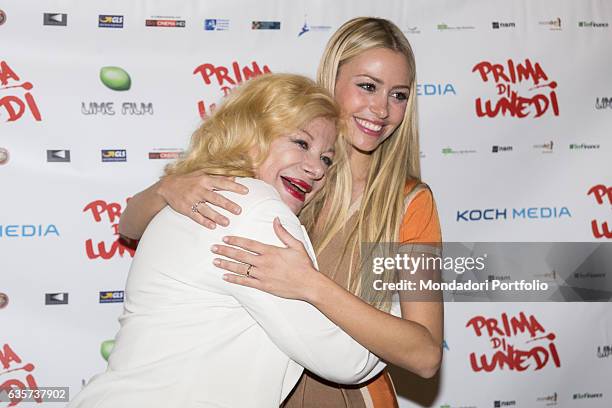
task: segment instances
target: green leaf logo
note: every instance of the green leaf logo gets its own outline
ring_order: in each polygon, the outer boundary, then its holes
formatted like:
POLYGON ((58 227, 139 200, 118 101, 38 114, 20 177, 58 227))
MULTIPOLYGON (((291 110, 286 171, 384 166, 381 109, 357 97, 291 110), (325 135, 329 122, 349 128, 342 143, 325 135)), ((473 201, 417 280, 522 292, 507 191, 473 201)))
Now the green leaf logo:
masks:
POLYGON ((122 91, 129 90, 131 86, 131 79, 128 73, 123 69, 119 67, 108 66, 101 68, 100 73, 100 79, 103 84, 109 88, 116 91, 122 91))

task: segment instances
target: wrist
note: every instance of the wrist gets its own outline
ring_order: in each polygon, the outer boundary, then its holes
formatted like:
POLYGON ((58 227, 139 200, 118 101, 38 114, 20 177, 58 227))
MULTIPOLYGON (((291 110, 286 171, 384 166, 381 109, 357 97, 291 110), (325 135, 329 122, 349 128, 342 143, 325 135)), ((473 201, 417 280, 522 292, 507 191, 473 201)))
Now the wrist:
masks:
POLYGON ((312 267, 312 271, 306 276, 310 277, 310 281, 308 285, 306 285, 308 289, 306 292, 305 301, 315 306, 320 305, 322 301, 325 297, 326 288, 329 282, 329 278, 312 267))

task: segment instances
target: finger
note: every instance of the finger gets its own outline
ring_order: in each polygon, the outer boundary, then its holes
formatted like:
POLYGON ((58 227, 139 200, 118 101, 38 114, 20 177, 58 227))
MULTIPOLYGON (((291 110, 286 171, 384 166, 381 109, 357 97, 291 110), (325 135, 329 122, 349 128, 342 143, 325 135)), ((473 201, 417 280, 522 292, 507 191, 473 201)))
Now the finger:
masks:
POLYGON ((209 220, 216 225, 220 225, 225 226, 229 225, 229 219, 216 211, 211 207, 204 202, 198 204, 197 208, 200 215, 209 220))
POLYGON ((186 211, 182 213, 187 215, 196 222, 200 224, 209 229, 213 230, 216 228, 217 224, 199 213, 200 209, 198 208, 198 212, 193 212, 190 207, 187 211, 186 211))
MULTIPOLYGON (((235 274, 246 275, 248 269, 250 265, 242 263, 232 261, 220 258, 214 258, 213 263, 216 267, 235 273, 235 274)), ((252 265, 249 272, 249 276, 254 276, 252 275, 255 269, 252 265)))
POLYGON ((241 194, 247 194, 249 190, 247 187, 239 183, 235 182, 233 178, 228 177, 224 176, 211 176, 215 179, 212 185, 215 190, 229 191, 241 194))
POLYGON ((302 246, 302 242, 297 239, 290 234, 282 225, 279 218, 275 217, 273 224, 274 231, 279 239, 288 247, 294 248, 300 246, 302 246))
POLYGON ((278 247, 261 243, 261 242, 254 240, 237 236, 223 236, 223 242, 230 245, 241 248, 248 251, 259 254, 263 254, 269 252, 274 249, 277 249, 278 247))
POLYGON ((255 288, 261 290, 261 280, 251 278, 239 275, 231 274, 224 274, 222 278, 226 281, 231 283, 240 285, 242 286, 255 288))
MULTIPOLYGON (((217 206, 222 208, 235 214, 240 214, 242 208, 234 202, 228 199, 219 193, 214 191, 206 190, 201 191, 201 200, 206 202, 217 206)), ((213 210, 212 211, 220 217, 227 219, 217 212, 213 210)))
POLYGON ((233 260, 247 264, 256 265, 258 260, 258 256, 238 248, 235 248, 223 245, 214 245, 211 247, 211 251, 216 254, 224 256, 233 260))

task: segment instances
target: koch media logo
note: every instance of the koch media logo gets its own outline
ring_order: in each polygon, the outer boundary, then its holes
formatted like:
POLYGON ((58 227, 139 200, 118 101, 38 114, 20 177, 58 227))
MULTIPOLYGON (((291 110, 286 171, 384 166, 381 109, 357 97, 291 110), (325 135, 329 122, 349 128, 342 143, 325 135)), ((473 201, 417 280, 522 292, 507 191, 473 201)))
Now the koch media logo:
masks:
POLYGON ((445 96, 448 94, 457 95, 454 85, 450 83, 427 83, 425 84, 417 84, 417 96, 445 96))
MULTIPOLYGON (((81 102, 81 113, 84 115, 98 115, 113 116, 119 112, 124 115, 137 116, 150 115, 154 115, 154 108, 152 102, 126 102, 105 101, 101 102, 81 102), (121 107, 119 111, 119 107, 115 108, 115 103, 121 107)), ((99 77, 102 84, 111 90, 121 92, 130 91, 132 84, 132 78, 126 70, 117 66, 105 66, 100 69, 99 77)))
POLYGON ((510 406, 514 406, 516 405, 516 401, 514 400, 510 400, 506 401, 496 400, 493 405, 494 408, 498 408, 510 406))
POLYGON ((184 28, 186 25, 186 21, 181 19, 181 17, 154 16, 149 19, 145 19, 145 27, 166 27, 170 28, 174 27, 179 28, 184 28))
POLYGON ((122 303, 124 300, 124 291, 102 291, 104 292, 99 292, 99 303, 122 303))
POLYGON ((69 294, 65 292, 63 293, 46 293, 45 296, 45 305, 64 305, 68 304, 69 294))
POLYGON ((559 31, 562 29, 562 24, 561 20, 558 16, 557 18, 551 20, 538 22, 539 25, 549 27, 550 30, 559 31))
POLYGON ((123 28, 124 19, 124 15, 99 15, 98 22, 98 27, 103 28, 123 28))
POLYGON ((70 150, 47 150, 47 162, 69 162, 71 161, 70 150))
POLYGON ((492 29, 509 28, 515 28, 516 26, 517 25, 513 22, 492 22, 492 29))
POLYGON ((204 22, 204 30, 207 31, 224 31, 229 30, 230 20, 228 19, 205 19, 204 22))
POLYGON ((4 225, 0 224, 0 238, 35 238, 51 236, 55 236, 59 237, 60 235, 58 228, 53 224, 16 224, 4 225))
POLYGON ((157 159, 177 159, 183 156, 184 152, 182 149, 170 148, 162 148, 158 149, 155 149, 147 154, 150 160, 157 159))
POLYGON ((572 216, 568 207, 539 207, 507 208, 492 208, 480 209, 458 210, 456 213, 456 222, 511 220, 522 219, 526 220, 533 219, 552 219, 571 218, 572 216))
POLYGON ((10 159, 10 155, 8 150, 0 147, 0 165, 4 165, 4 164, 8 163, 9 159, 10 159))
POLYGON ((584 399, 596 399, 603 398, 603 393, 592 393, 587 392, 583 393, 574 393, 573 395, 573 399, 577 400, 584 399))
POLYGON ((588 144, 583 143, 579 144, 570 144, 569 146, 570 150, 575 150, 573 151, 580 150, 595 150, 600 149, 600 145, 598 144, 588 144))
POLYGON ((610 24, 606 22, 597 23, 599 22, 589 21, 579 21, 578 23, 578 27, 583 28, 607 28, 610 24))
POLYGON ((305 16, 304 23, 300 30, 298 34, 298 38, 299 37, 309 32, 314 31, 321 31, 319 32, 327 31, 331 30, 331 26, 323 25, 312 25, 308 24, 307 17, 308 16, 305 16))
POLYGON ((281 26, 281 22, 279 21, 252 21, 251 29, 254 30, 280 30, 281 26))
POLYGON ((492 148, 492 153, 493 153, 509 152, 513 150, 513 146, 503 146, 493 145, 492 148))
POLYGON ((595 108, 599 110, 608 108, 612 109, 612 97, 597 97, 596 99, 595 108))
POLYGON ((553 141, 552 141, 542 144, 533 145, 533 148, 536 149, 541 149, 542 153, 552 153, 554 144, 553 141))
POLYGON ((63 13, 44 13, 43 16, 43 25, 48 26, 67 26, 67 14, 63 13))
POLYGON ((127 151, 123 149, 107 149, 105 150, 101 150, 101 158, 102 162, 127 162, 127 151))

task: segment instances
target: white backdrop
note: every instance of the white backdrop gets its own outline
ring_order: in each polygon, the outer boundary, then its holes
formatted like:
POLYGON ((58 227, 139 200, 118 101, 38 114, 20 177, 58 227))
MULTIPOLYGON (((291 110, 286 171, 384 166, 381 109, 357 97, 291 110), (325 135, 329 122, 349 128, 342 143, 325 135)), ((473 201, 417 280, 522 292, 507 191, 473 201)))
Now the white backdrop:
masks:
MULTIPOLYGON (((0 4, 0 390, 16 383, 70 387, 74 396, 83 382, 106 367, 99 345, 115 335, 130 254, 114 244, 118 214, 129 196, 155 181, 169 158, 185 147, 202 113, 251 72, 295 72, 313 77, 327 38, 348 18, 364 15, 390 18, 405 32, 417 56, 423 176, 435 193, 445 241, 611 241, 612 171, 611 161, 612 101, 612 2, 608 1, 363 1, 291 1, 270 0, 93 2, 1 0, 0 4), (130 90, 116 91, 105 86, 99 78, 101 67, 120 66, 131 78, 130 90), (252 29, 253 21, 280 22, 279 29, 252 29), (508 107, 488 116, 478 115, 479 106, 508 107), (113 27, 99 27, 103 16, 116 16, 113 27), (218 19, 214 30, 205 30, 206 19, 218 19), (166 26, 145 26, 145 20, 161 20, 166 26), (120 302, 103 303, 104 292, 118 292, 108 296, 120 302), (119 161, 102 161, 102 155, 115 155, 119 161)), ((450 303, 446 305, 446 346, 442 374, 427 382, 397 370, 394 375, 402 406, 469 407, 519 406, 608 407, 612 405, 611 307, 609 303, 450 303), (521 312, 537 321, 534 332, 480 333, 469 322, 478 316, 502 323, 504 316, 519 318, 521 312), (512 364, 479 371, 469 362, 471 355, 514 359, 512 364), (531 353, 519 358, 513 349, 531 353), (530 364, 520 372, 522 357, 530 364)))

